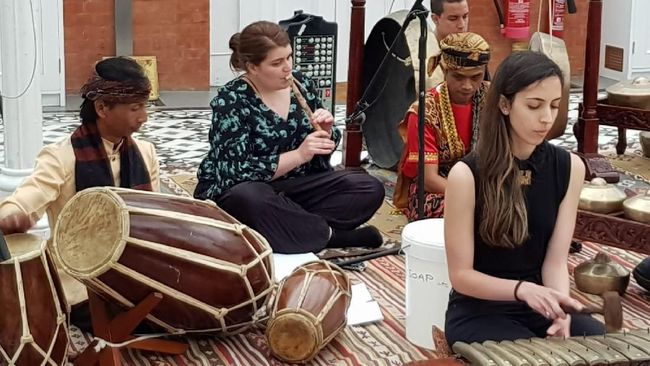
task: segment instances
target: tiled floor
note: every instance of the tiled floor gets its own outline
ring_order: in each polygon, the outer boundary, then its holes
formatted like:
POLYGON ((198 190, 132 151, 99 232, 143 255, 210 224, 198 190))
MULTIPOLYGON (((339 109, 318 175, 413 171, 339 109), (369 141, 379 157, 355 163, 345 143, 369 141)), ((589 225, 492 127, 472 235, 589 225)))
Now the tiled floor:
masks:
MULTIPOLYGON (((206 109, 188 110, 157 110, 150 113, 149 120, 136 136, 150 141, 154 143, 160 158, 163 175, 194 172, 199 163, 208 150, 207 136, 210 125, 211 112, 206 109)), ((44 112, 43 131, 44 144, 52 143, 66 136, 77 126, 78 122, 77 114, 73 112, 44 112)), ((580 93, 571 96, 570 103, 569 122, 564 135, 556 139, 551 142, 570 149, 576 149, 577 143, 572 131, 572 127, 577 118, 577 105, 581 97, 580 93)), ((599 146, 601 150, 613 150, 617 141, 617 131, 614 127, 600 126, 599 146)), ((638 131, 629 130, 627 135, 628 145, 628 152, 634 150, 640 150, 638 131)), ((337 127, 344 129, 345 106, 337 104, 335 116, 337 127)), ((342 154, 340 149, 332 156, 332 163, 336 165, 341 162, 342 154)), ((4 144, 0 144, 0 161, 4 160, 4 144)), ((3 142, 4 136, 1 132, 4 126, 0 124, 0 142, 3 142)), ((363 152, 362 158, 367 157, 367 152, 363 152)))

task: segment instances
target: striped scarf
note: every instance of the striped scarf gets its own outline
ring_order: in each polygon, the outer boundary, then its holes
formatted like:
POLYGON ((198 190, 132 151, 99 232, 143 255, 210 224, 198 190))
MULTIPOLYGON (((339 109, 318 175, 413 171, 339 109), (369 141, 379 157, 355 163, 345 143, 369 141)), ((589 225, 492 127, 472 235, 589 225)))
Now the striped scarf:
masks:
MULTIPOLYGON (((71 141, 75 157, 75 177, 76 191, 78 192, 90 187, 107 186, 114 186, 114 179, 110 163, 97 127, 95 123, 85 123, 78 127, 71 136, 71 141)), ((134 140, 129 136, 124 139, 120 149, 120 186, 124 188, 152 191, 151 178, 138 148, 134 140)))

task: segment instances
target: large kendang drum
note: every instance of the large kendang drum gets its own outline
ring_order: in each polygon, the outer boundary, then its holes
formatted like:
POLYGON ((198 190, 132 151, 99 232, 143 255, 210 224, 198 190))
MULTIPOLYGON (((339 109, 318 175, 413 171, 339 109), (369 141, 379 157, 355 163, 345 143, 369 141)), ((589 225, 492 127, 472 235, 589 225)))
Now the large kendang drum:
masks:
POLYGON ((309 361, 347 325, 346 315, 351 301, 351 285, 347 274, 337 266, 323 260, 319 260, 302 265, 296 269, 280 283, 273 305, 267 326, 266 335, 269 348, 276 357, 284 361, 295 363, 304 363, 309 361))
POLYGON ((67 365, 69 337, 66 318, 67 307, 57 273, 45 250, 46 242, 39 236, 28 234, 14 234, 4 237, 12 258, 0 263, 0 365, 32 366, 37 365, 67 365))
POLYGON ((106 300, 129 310, 153 292, 162 293, 163 299, 146 318, 152 323, 170 333, 195 332, 232 332, 244 330, 256 322, 264 310, 273 287, 273 272, 270 246, 261 235, 236 220, 211 202, 163 194, 110 187, 86 189, 73 197, 66 205, 59 216, 53 236, 54 252, 65 271, 106 300))

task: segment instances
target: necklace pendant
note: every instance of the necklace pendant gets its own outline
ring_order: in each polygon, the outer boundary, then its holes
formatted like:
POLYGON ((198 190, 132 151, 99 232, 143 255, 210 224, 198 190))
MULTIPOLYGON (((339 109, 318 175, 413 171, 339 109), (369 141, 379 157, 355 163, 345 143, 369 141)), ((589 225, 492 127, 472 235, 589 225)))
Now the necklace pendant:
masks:
POLYGON ((532 183, 532 171, 530 170, 521 170, 520 169, 518 178, 519 184, 524 185, 531 185, 532 183))

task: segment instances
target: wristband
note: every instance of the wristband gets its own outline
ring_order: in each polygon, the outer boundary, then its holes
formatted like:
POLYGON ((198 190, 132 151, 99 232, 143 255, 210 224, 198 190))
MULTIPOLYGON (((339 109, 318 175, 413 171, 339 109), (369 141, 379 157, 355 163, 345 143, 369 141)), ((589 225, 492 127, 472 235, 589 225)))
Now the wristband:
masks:
POLYGON ((526 281, 522 280, 521 280, 515 285, 514 290, 514 297, 516 301, 521 302, 522 300, 518 297, 517 293, 520 286, 526 281))

